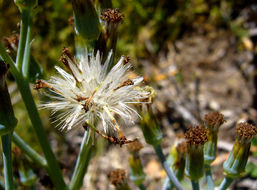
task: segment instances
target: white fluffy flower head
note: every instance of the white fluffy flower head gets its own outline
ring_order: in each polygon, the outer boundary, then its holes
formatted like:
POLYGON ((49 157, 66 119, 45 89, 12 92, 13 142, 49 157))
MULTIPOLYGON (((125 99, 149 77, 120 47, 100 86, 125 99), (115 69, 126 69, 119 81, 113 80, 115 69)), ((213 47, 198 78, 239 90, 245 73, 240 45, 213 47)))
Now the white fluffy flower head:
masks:
POLYGON ((114 67, 108 72, 108 67, 110 60, 111 52, 103 65, 101 62, 100 54, 98 51, 96 56, 92 55, 88 56, 87 50, 84 55, 74 59, 70 56, 66 56, 63 61, 70 73, 70 74, 59 67, 55 67, 60 75, 58 76, 52 76, 49 81, 39 81, 37 85, 39 88, 46 87, 51 90, 46 94, 53 100, 40 105, 44 108, 50 108, 53 114, 60 111, 63 112, 53 121, 58 123, 58 127, 64 130, 69 130, 77 126, 81 126, 87 123, 94 124, 98 121, 102 122, 103 129, 105 132, 110 129, 119 130, 119 126, 115 118, 119 117, 125 121, 132 121, 132 115, 137 114, 137 113, 134 109, 130 107, 130 104, 140 103, 140 100, 148 94, 134 88, 144 79, 142 77, 134 79, 128 79, 127 71, 131 66, 128 64, 124 64, 124 58, 122 57, 114 67))

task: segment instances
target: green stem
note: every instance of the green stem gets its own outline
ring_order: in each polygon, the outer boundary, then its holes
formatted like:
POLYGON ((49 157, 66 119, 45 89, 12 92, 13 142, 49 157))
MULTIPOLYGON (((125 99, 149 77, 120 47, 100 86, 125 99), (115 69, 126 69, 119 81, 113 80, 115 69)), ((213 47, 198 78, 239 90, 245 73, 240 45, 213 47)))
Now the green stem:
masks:
POLYGON ((165 157, 162 151, 162 149, 159 143, 158 145, 154 146, 155 151, 161 162, 163 167, 167 174, 170 180, 173 184, 178 190, 183 190, 183 187, 182 186, 176 177, 173 171, 172 170, 169 166, 168 162, 167 162, 165 157))
POLYGON ((22 68, 22 72, 25 79, 27 79, 29 75, 29 67, 30 53, 31 45, 32 29, 32 19, 30 16, 28 19, 27 34, 26 39, 25 50, 23 59, 22 68))
POLYGON ((199 183, 198 181, 191 180, 192 186, 192 190, 200 190, 199 183))
POLYGON ((29 158, 40 166, 40 167, 48 169, 47 168, 47 164, 45 159, 41 156, 32 148, 27 144, 14 132, 13 134, 13 138, 12 139, 15 144, 26 154, 29 158))
POLYGON ((33 127, 37 136, 40 145, 42 149, 46 159, 49 168, 48 173, 54 184, 56 189, 58 189, 62 190, 67 189, 67 187, 64 182, 60 168, 53 153, 47 138, 47 136, 44 130, 43 125, 41 120, 37 109, 28 83, 17 70, 10 56, 7 54, 5 49, 1 43, 0 44, 0 54, 3 59, 6 63, 10 65, 10 70, 16 81, 27 110, 33 127))
POLYGON ((18 48, 17 56, 16 61, 19 72, 20 70, 21 72, 23 59, 25 48, 25 46, 27 34, 28 25, 30 17, 30 11, 27 9, 23 9, 22 12, 21 24, 20 35, 19 43, 18 48))
POLYGON ((219 190, 225 190, 229 187, 233 180, 234 179, 226 176, 220 185, 218 189, 219 190))
POLYGON ((145 186, 143 184, 139 184, 138 186, 140 190, 146 190, 145 186))
POLYGON ((9 133, 13 131, 13 129, 17 126, 15 125, 8 127, 4 126, 6 125, 1 125, 0 123, 0 136, 7 135, 5 134, 9 133))
POLYGON ((83 179, 88 167, 89 162, 91 157, 92 149, 93 151, 91 132, 84 131, 85 132, 81 146, 80 151, 76 164, 72 177, 70 184, 70 190, 76 190, 80 189, 83 183, 83 179))
POLYGON ((168 177, 166 177, 164 183, 163 181, 162 190, 172 190, 172 183, 171 185, 170 181, 168 177))
POLYGON ((208 186, 208 190, 214 190, 215 187, 212 177, 211 169, 209 165, 205 165, 205 171, 206 169, 205 173, 208 186))
POLYGON ((5 189, 8 190, 13 190, 14 188, 13 180, 12 165, 12 161, 11 144, 11 133, 10 133, 1 137, 2 141, 3 153, 4 173, 5 181, 5 189))
POLYGON ((20 76, 20 74, 17 69, 15 64, 11 57, 10 57, 6 51, 5 47, 1 44, 3 43, 0 43, 0 55, 3 60, 10 66, 10 71, 15 78, 19 78, 20 76))

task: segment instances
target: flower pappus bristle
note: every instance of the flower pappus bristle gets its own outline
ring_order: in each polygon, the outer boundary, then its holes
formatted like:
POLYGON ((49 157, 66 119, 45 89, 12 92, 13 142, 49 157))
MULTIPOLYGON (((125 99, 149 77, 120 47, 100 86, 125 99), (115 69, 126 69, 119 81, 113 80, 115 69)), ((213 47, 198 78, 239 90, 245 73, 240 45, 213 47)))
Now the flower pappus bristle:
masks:
POLYGON ((47 88, 50 90, 45 93, 54 101, 43 103, 40 107, 51 109, 53 113, 62 111, 54 121, 59 122, 58 127, 64 130, 70 130, 77 126, 82 126, 88 122, 94 125, 96 120, 101 121, 104 132, 108 130, 113 129, 120 133, 118 124, 116 120, 116 116, 126 121, 132 121, 132 115, 138 113, 128 105, 131 104, 137 103, 147 94, 136 89, 135 86, 142 82, 144 78, 140 77, 133 79, 128 79, 127 72, 130 67, 129 64, 123 64, 123 56, 118 62, 108 73, 108 67, 111 56, 111 52, 103 65, 101 62, 100 51, 97 52, 96 56, 89 54, 86 49, 84 55, 74 59, 65 47, 61 60, 67 68, 69 73, 59 67, 55 67, 60 76, 52 76, 49 81, 38 81, 35 87, 36 89, 43 88, 47 88))

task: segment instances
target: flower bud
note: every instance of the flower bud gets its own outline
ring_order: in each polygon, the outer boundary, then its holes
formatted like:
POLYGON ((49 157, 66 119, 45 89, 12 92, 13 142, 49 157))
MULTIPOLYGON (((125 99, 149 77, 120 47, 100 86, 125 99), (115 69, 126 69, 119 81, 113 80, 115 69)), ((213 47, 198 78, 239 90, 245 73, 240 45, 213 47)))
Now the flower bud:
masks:
POLYGON ((100 34, 100 26, 99 19, 94 6, 91 0, 72 0, 73 11, 74 13, 74 18, 75 30, 77 34, 86 40, 97 40, 100 34))
POLYGON ((155 117, 153 113, 151 108, 149 108, 149 111, 144 113, 143 112, 142 118, 140 121, 140 125, 142 129, 144 135, 145 141, 149 144, 154 146, 160 144, 162 139, 162 133, 155 117))
POLYGON ((181 181, 184 177, 185 164, 187 149, 187 144, 185 141, 181 143, 176 146, 176 153, 174 159, 174 161, 172 167, 175 174, 179 181, 181 181))
POLYGON ((108 8, 103 11, 102 12, 100 17, 105 30, 101 36, 104 38, 99 40, 104 41, 105 41, 106 48, 107 52, 112 51, 113 51, 113 54, 111 58, 111 63, 112 63, 108 69, 111 69, 113 65, 114 58, 116 50, 117 41, 118 35, 118 28, 124 17, 124 16, 120 11, 119 9, 112 9, 108 8))
POLYGON ((204 172, 204 155, 203 151, 204 145, 207 140, 207 133, 206 129, 203 128, 203 126, 197 126, 195 127, 190 127, 188 131, 186 132, 185 137, 187 141, 187 145, 186 164, 186 168, 185 172, 188 177, 192 180, 197 181, 203 176, 204 172))
POLYGON ((139 141, 135 141, 135 142, 128 144, 127 147, 130 153, 131 154, 129 158, 130 176, 130 180, 137 185, 143 184, 143 183, 145 179, 145 173, 144 173, 142 165, 140 160, 139 153, 140 149, 143 147, 141 143, 139 141))
POLYGON ((224 117, 225 116, 218 112, 213 112, 206 115, 205 116, 205 123, 206 121, 205 127, 207 130, 207 135, 208 141, 205 143, 204 148, 204 158, 205 164, 209 165, 210 164, 216 159, 217 140, 218 136, 218 132, 221 125, 225 122, 224 117))
POLYGON ((130 190, 130 188, 127 182, 127 180, 125 170, 121 169, 116 169, 112 171, 108 174, 109 181, 115 186, 116 190, 130 190))
POLYGON ((154 146, 159 145, 162 139, 162 133, 160 129, 159 125, 156 119, 151 106, 152 101, 156 94, 154 89, 152 87, 148 86, 147 85, 144 89, 140 89, 147 95, 145 99, 144 98, 145 104, 142 104, 142 113, 141 115, 142 117, 140 121, 140 125, 143 132, 144 138, 145 136, 145 141, 149 144, 154 146))
POLYGON ((223 168, 227 176, 233 178, 237 178, 243 175, 247 162, 249 155, 251 143, 252 138, 256 135, 257 131, 256 127, 245 122, 241 123, 239 123, 236 128, 236 139, 233 148, 224 164, 223 163, 223 168))

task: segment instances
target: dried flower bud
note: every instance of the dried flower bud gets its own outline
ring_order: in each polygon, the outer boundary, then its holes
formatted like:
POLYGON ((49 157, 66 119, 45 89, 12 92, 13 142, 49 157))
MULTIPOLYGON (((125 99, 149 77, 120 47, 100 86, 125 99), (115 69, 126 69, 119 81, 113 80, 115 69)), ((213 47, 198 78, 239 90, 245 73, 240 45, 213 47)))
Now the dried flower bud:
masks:
POLYGON ((250 143, 250 142, 254 136, 255 136, 257 132, 257 128, 254 126, 245 122, 241 122, 243 123, 239 123, 236 128, 237 138, 239 142, 240 140, 240 143, 250 143))
POLYGON ((185 137, 187 141, 187 142, 189 145, 193 145, 197 146, 200 145, 204 145, 205 142, 207 142, 207 133, 206 129, 203 128, 203 126, 198 126, 194 127, 189 127, 188 131, 186 132, 185 137))
POLYGON ((115 186, 117 190, 130 190, 130 189, 127 183, 126 174, 125 170, 121 169, 116 169, 112 171, 108 174, 109 181, 115 186))
POLYGON ((251 142, 252 138, 256 135, 257 131, 256 127, 245 122, 241 123, 239 123, 236 128, 236 130, 237 136, 232 150, 229 155, 227 159, 224 163, 223 168, 227 176, 233 178, 237 178, 243 175, 248 159, 250 150, 251 142))
POLYGON ((139 155, 139 151, 143 148, 143 146, 138 140, 136 141, 131 143, 127 145, 127 147, 131 155, 130 154, 129 161, 130 177, 131 181, 132 181, 137 185, 138 185, 142 184, 145 178, 145 173, 144 173, 142 165, 140 159, 139 155))
POLYGON ((195 127, 190 127, 188 131, 186 132, 185 136, 187 143, 187 147, 188 151, 186 157, 186 168, 185 172, 188 177, 193 180, 196 181, 203 176, 204 172, 204 156, 203 152, 204 144, 207 140, 207 133, 206 129, 203 128, 203 126, 199 126, 195 127))
POLYGON ((107 9, 103 11, 102 12, 100 17, 101 19, 102 20, 106 22, 119 23, 123 20, 124 16, 120 11, 119 9, 107 9))
POLYGON ((138 153, 143 147, 143 146, 137 139, 136 141, 131 143, 127 145, 127 150, 128 148, 129 152, 134 153, 138 153))
MULTIPOLYGON (((96 46, 104 47, 102 46, 107 46, 103 48, 105 49, 104 51, 106 52, 113 51, 113 56, 112 56, 110 61, 111 63, 109 66, 108 70, 110 70, 113 66, 115 53, 116 51, 116 47, 118 35, 118 28, 120 24, 124 17, 123 14, 120 13, 119 9, 107 9, 103 11, 102 12, 100 17, 103 22, 102 23, 102 24, 104 27, 100 37, 100 41, 101 41, 105 44, 103 45, 99 44, 96 46)), ((108 55, 105 53, 106 54, 105 57, 108 55)))
POLYGON ((216 159, 217 142, 219 127, 225 122, 224 117, 224 115, 218 112, 213 112, 206 115, 205 116, 206 125, 205 126, 207 130, 207 134, 208 140, 205 144, 204 147, 204 154, 205 164, 209 165, 210 164, 216 159))
POLYGON ((139 185, 143 183, 145 179, 145 174, 143 170, 143 165, 142 167, 141 161, 139 155, 136 156, 135 154, 131 155, 130 154, 129 161, 130 176, 130 180, 137 185, 139 185))
POLYGON ((185 164, 187 149, 187 144, 184 140, 184 142, 180 143, 176 146, 176 152, 173 165, 172 167, 176 176, 180 182, 182 180, 184 176, 185 164))
POLYGON ((207 126, 206 124, 207 129, 212 130, 218 130, 219 127, 225 122, 224 117, 224 115, 218 112, 212 112, 210 113, 205 115, 205 119, 207 126))

